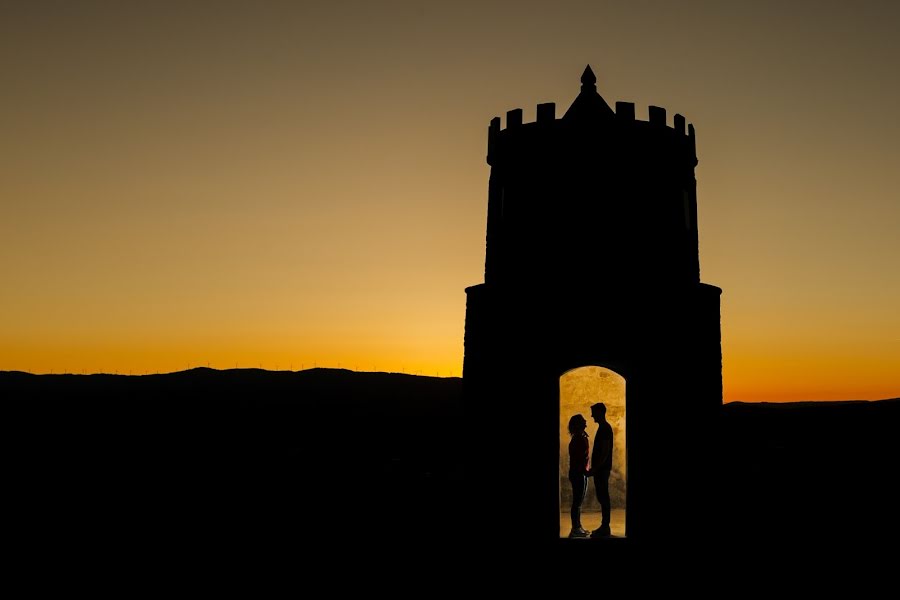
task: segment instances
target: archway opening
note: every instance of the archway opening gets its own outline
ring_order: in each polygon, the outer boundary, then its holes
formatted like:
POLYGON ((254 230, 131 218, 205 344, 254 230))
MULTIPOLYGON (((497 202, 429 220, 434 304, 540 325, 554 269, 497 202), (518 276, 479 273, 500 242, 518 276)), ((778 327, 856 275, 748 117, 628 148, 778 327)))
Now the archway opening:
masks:
MULTIPOLYGON (((589 449, 592 454, 597 440, 599 426, 591 416, 591 405, 602 402, 606 407, 605 421, 609 423, 613 433, 612 464, 609 472, 608 487, 611 508, 610 521, 611 536, 624 537, 627 495, 626 416, 626 381, 621 375, 609 369, 598 366, 584 366, 566 372, 560 378, 559 407, 559 457, 560 537, 569 537, 572 529, 573 488, 577 495, 578 488, 570 478, 570 443, 569 422, 574 415, 579 414, 586 419, 589 449)), ((601 507, 597 492, 597 481, 604 482, 602 469, 600 477, 589 477, 581 506, 581 524, 586 531, 593 532, 600 528, 602 517, 601 507)))

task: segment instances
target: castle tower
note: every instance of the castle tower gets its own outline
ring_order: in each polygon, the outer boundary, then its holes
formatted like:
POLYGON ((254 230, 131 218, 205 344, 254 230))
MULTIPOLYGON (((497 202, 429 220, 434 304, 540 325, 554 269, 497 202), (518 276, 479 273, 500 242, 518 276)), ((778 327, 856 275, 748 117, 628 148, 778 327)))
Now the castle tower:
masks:
MULTIPOLYGON (((627 543, 645 543, 704 528, 703 509, 709 501, 711 438, 722 400, 719 288, 700 282, 698 254, 695 129, 679 114, 668 124, 665 109, 651 106, 648 121, 636 120, 634 104, 617 101, 614 111, 596 90, 596 77, 588 66, 581 78, 581 91, 563 116, 557 119, 554 103, 537 105, 536 122, 524 124, 521 109, 508 111, 504 129, 498 116, 489 123, 487 161, 490 167, 484 283, 467 288, 463 382, 469 435, 468 475, 475 513, 486 516, 473 533, 496 526, 497 501, 502 505, 503 521, 522 541, 556 545, 567 531, 559 524, 565 485, 560 466, 567 436, 561 429, 561 380, 574 369, 591 366, 625 380, 621 435, 628 434, 620 476, 628 482, 621 499, 627 543), (488 490, 501 487, 510 497, 492 498, 488 490)), ((596 426, 585 411, 592 445, 596 426)), ((608 402, 602 392, 591 392, 593 401, 608 402)))

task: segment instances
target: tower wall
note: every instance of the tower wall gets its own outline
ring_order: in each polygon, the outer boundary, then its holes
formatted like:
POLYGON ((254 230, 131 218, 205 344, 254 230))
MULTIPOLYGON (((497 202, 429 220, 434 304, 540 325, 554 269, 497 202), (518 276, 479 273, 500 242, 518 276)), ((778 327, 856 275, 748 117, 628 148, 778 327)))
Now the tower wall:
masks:
POLYGON ((500 118, 492 119, 488 135, 488 162, 491 166, 485 282, 489 284, 517 279, 553 283, 586 266, 615 270, 617 281, 699 281, 697 236, 695 167, 697 163, 694 130, 684 131, 684 118, 676 114, 675 128, 666 126, 664 110, 651 107, 654 121, 635 121, 633 104, 617 103, 618 112, 607 120, 588 122, 563 118, 520 124, 521 110, 510 111, 507 129, 500 129, 500 118))
POLYGON ((719 288, 700 283, 696 225, 695 132, 679 114, 668 127, 664 109, 650 106, 648 122, 634 119, 634 105, 619 102, 614 113, 588 82, 565 116, 557 120, 554 105, 539 105, 537 122, 523 124, 520 109, 507 113, 507 128, 495 117, 488 128, 489 187, 485 283, 468 288, 463 381, 467 417, 468 477, 475 537, 493 529, 499 489, 512 490, 513 497, 502 501, 511 536, 525 545, 559 543, 558 455, 559 451, 559 377, 568 370, 590 364, 610 368, 626 379, 628 480, 627 525, 629 543, 650 544, 674 535, 682 517, 710 498, 708 458, 722 397, 719 288), (691 493, 684 492, 686 477, 692 480, 691 493))

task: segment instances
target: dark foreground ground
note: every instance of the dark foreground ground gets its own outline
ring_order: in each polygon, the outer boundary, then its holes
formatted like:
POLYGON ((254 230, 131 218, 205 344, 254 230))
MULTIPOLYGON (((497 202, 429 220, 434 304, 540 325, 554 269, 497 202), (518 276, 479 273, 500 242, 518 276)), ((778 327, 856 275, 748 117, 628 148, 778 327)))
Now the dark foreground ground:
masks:
MULTIPOLYGON (((323 563, 345 564, 361 556, 396 565, 449 553, 458 561, 503 547, 503 528, 474 535, 466 529, 465 479, 460 458, 466 441, 460 421, 461 380, 321 369, 293 373, 252 370, 199 370, 156 376, 39 376, 0 372, 0 396, 6 408, 11 469, 6 494, 14 501, 6 512, 20 536, 23 552, 90 555, 94 552, 173 557, 244 556, 249 554, 314 555, 323 563)), ((842 555, 888 543, 893 548, 900 533, 898 474, 900 470, 900 399, 875 402, 775 404, 728 404, 723 409, 719 449, 719 499, 698 499, 698 512, 718 519, 718 539, 701 541, 719 557, 774 548, 786 554, 816 551, 842 555)), ((682 549, 693 547, 689 522, 698 515, 674 516, 685 520, 685 538, 675 543, 682 549)), ((685 459, 685 489, 676 493, 689 493, 693 472, 685 459)), ((507 482, 508 496, 500 502, 515 502, 515 482, 507 482)), ((583 550, 561 545, 562 557, 583 550)))

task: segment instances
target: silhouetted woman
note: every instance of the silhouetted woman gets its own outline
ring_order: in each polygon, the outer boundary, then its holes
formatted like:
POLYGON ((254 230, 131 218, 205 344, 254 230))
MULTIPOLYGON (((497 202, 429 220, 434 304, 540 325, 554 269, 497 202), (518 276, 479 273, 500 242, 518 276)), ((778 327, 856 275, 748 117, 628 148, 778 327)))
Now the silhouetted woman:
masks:
POLYGON ((571 513, 571 519, 572 529, 568 537, 584 537, 589 534, 581 525, 581 507, 584 499, 587 486, 587 471, 589 455, 589 444, 588 435, 585 430, 587 425, 585 418, 579 414, 575 414, 569 419, 568 428, 571 439, 569 445, 569 478, 573 491, 571 513))

